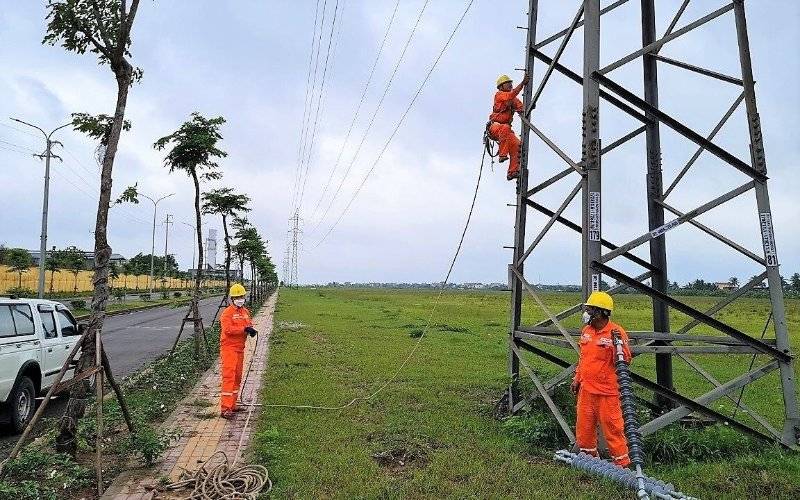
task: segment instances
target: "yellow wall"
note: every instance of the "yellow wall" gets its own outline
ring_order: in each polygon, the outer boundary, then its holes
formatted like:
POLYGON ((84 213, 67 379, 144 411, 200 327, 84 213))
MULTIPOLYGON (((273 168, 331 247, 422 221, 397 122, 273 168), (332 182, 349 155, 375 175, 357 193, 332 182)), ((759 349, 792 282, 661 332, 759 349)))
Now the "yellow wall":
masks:
MULTIPOLYGON (((58 271, 54 273, 47 271, 45 275, 45 293, 50 292, 51 276, 53 284, 52 292, 70 292, 74 290, 75 282, 75 275, 69 271, 58 271)), ((135 289, 138 281, 138 289, 143 290, 148 288, 149 275, 122 275, 113 280, 112 287, 135 289)), ((0 294, 18 286, 18 273, 9 270, 8 266, 0 266, 0 294)), ((22 287, 36 291, 38 286, 38 267, 31 267, 28 271, 22 274, 22 287)), ((77 276, 77 288, 79 292, 92 290, 92 271, 80 271, 77 276)), ((174 278, 169 278, 165 285, 171 289, 187 286, 192 286, 193 281, 184 281, 174 278)), ((224 285, 224 281, 205 281, 206 286, 215 286, 224 285)), ((154 279, 154 289, 160 289, 163 284, 157 275, 154 279)))

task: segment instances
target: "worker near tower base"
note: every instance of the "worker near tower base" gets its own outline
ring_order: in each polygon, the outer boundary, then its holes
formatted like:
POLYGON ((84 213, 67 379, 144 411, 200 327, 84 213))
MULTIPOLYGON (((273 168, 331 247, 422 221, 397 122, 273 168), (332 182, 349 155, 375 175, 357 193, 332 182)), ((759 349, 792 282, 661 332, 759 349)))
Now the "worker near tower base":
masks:
POLYGON ((500 75, 496 81, 497 91, 494 97, 493 111, 490 115, 487 127, 490 138, 500 143, 498 154, 500 163, 510 160, 507 175, 507 181, 519 177, 520 163, 520 140, 513 131, 512 124, 515 111, 521 113, 524 109, 523 104, 517 97, 529 80, 526 74, 520 84, 513 88, 513 80, 507 75, 500 75))
POLYGON ((618 466, 627 467, 630 463, 627 441, 624 432, 624 422, 621 408, 619 388, 614 364, 615 358, 615 348, 612 341, 612 332, 618 332, 622 340, 625 361, 630 364, 631 358, 628 336, 623 328, 610 320, 614 305, 612 297, 606 292, 595 291, 591 293, 583 307, 582 319, 584 324, 579 342, 580 351, 579 358, 571 388, 577 399, 576 445, 581 451, 594 456, 598 456, 598 441, 596 427, 599 422, 613 460, 618 466))
POLYGON ((221 332, 220 345, 221 380, 221 417, 227 419, 233 418, 235 412, 239 411, 236 404, 239 394, 242 377, 246 335, 255 336, 257 332, 253 327, 249 310, 244 307, 246 292, 245 288, 237 283, 231 286, 229 293, 231 304, 225 308, 220 317, 221 332))

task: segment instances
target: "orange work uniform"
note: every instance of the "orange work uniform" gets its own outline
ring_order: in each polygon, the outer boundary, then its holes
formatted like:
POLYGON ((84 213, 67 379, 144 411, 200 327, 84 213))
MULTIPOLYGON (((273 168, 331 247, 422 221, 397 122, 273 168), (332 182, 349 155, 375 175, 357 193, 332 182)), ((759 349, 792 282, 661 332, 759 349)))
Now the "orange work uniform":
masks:
POLYGON ((520 112, 524 109, 523 104, 517 97, 518 93, 523 89, 520 85, 517 90, 504 91, 499 90, 495 93, 493 111, 489 118, 490 122, 488 130, 490 137, 499 142, 499 155, 510 157, 508 172, 509 176, 519 171, 520 141, 512 129, 511 125, 515 111, 520 112))
POLYGON ((617 377, 614 365, 616 357, 612 337, 612 330, 618 330, 623 341, 623 350, 626 362, 630 362, 631 356, 627 333, 618 325, 610 321, 599 331, 590 325, 584 327, 579 341, 580 351, 579 359, 574 380, 580 383, 577 406, 576 441, 581 451, 597 456, 597 437, 596 428, 598 421, 608 444, 609 450, 616 464, 624 467, 630 464, 627 442, 624 432, 624 423, 621 408, 617 377))
POLYGON ((247 335, 243 329, 253 326, 249 310, 247 308, 230 305, 222 313, 220 317, 221 332, 220 345, 221 375, 221 411, 231 411, 235 410, 242 380, 244 349, 247 335))

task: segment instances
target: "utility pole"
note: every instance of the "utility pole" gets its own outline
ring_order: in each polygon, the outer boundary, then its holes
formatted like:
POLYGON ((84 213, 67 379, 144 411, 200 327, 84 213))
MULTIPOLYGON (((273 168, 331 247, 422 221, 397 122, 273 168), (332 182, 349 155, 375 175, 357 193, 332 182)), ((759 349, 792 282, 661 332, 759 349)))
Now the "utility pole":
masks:
POLYGON ((49 134, 39 127, 16 118, 11 117, 10 119, 17 122, 36 129, 40 131, 45 137, 46 145, 44 153, 35 156, 45 159, 45 166, 44 187, 42 217, 40 240, 40 256, 37 295, 40 300, 44 297, 45 273, 45 269, 47 245, 47 227, 49 196, 50 166, 51 156, 63 162, 60 157, 52 153, 52 148, 54 144, 63 145, 59 141, 51 139, 52 135, 57 131, 72 124, 71 122, 60 126, 52 130, 49 134))
POLYGON ((167 259, 168 261, 168 248, 169 226, 172 224, 174 224, 171 219, 174 216, 171 214, 166 214, 165 221, 164 220, 165 228, 165 236, 164 259, 164 277, 167 277, 168 264, 167 259))
POLYGON ((157 211, 157 206, 159 202, 174 195, 175 193, 163 196, 157 199, 154 199, 147 195, 139 193, 144 197, 151 201, 153 204, 153 220, 151 244, 151 255, 149 283, 149 293, 153 294, 154 265, 155 238, 155 234, 157 211))

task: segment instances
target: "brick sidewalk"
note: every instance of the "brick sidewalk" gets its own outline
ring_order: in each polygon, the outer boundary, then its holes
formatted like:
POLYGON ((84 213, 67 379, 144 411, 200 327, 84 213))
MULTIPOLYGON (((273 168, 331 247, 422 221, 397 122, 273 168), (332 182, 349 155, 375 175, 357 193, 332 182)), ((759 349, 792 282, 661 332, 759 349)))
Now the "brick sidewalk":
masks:
MULTIPOLYGON (((258 417, 259 407, 254 408, 248 428, 243 429, 248 415, 246 410, 236 414, 234 419, 226 420, 219 417, 220 370, 218 361, 213 368, 209 369, 190 394, 182 400, 176 409, 166 420, 164 427, 181 429, 181 435, 164 454, 161 462, 146 471, 130 471, 119 475, 101 498, 109 500, 148 500, 152 494, 150 487, 161 477, 166 477, 175 482, 184 471, 194 472, 217 451, 224 451, 232 462, 236 458, 240 443, 242 452, 249 443, 254 424, 258 417), (209 406, 197 405, 202 401, 208 401, 209 406)), ((240 396, 241 401, 257 401, 267 361, 273 314, 277 297, 275 292, 253 320, 254 326, 259 332, 257 346, 254 338, 248 338, 245 350, 244 370, 246 375, 251 358, 253 359, 248 378, 240 396)), ((169 494, 159 493, 158 498, 171 498, 169 494)))

